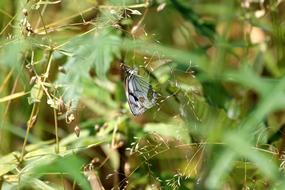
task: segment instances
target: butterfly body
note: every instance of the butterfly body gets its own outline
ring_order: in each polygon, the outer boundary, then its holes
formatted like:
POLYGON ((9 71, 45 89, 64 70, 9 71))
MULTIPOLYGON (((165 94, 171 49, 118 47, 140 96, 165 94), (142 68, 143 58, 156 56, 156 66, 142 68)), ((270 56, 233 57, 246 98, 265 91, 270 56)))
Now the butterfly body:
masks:
POLYGON ((122 67, 125 73, 125 91, 129 106, 131 111, 133 115, 137 116, 142 114, 147 110, 154 106, 156 102, 157 98, 157 93, 153 91, 152 86, 142 77, 138 75, 137 71, 130 68, 124 65, 122 65, 122 67))

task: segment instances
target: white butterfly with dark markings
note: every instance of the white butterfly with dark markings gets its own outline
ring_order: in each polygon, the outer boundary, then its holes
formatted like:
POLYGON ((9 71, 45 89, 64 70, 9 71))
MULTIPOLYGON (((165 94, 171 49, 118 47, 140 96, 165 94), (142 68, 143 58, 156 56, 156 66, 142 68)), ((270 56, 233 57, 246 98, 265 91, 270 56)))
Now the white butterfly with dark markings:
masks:
POLYGON ((125 91, 129 106, 131 111, 134 116, 137 116, 142 114, 147 110, 154 106, 157 100, 157 93, 153 90, 151 85, 142 77, 138 75, 136 70, 134 70, 123 64, 121 66, 125 73, 125 91))

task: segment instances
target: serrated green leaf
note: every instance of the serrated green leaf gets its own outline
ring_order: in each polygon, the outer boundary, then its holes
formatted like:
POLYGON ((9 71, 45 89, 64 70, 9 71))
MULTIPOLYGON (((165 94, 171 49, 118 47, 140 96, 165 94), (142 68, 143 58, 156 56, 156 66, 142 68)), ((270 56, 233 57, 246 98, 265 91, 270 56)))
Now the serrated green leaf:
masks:
POLYGON ((90 69, 94 68, 98 77, 106 80, 106 75, 114 58, 119 58, 120 56, 119 41, 120 39, 118 35, 112 31, 106 30, 107 31, 102 31, 97 35, 92 35, 90 34, 75 38, 67 45, 64 47, 66 52, 71 52, 73 56, 68 58, 67 62, 64 66, 66 74, 60 74, 56 82, 58 84, 67 85, 68 93, 64 93, 64 100, 73 102, 73 105, 77 105, 77 103, 84 89, 83 86, 84 80, 91 80, 89 73, 90 69))

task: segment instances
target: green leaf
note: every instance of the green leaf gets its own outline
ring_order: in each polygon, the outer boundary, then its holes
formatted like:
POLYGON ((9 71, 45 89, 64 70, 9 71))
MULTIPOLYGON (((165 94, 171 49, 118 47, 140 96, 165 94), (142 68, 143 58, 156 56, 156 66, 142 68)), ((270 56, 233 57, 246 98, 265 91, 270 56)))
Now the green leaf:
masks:
POLYGON ((211 39, 213 39, 215 34, 215 26, 214 22, 211 23, 201 19, 190 7, 186 7, 185 5, 181 3, 177 0, 170 0, 173 6, 181 13, 184 18, 188 20, 194 25, 195 29, 198 33, 211 39))
POLYGON ((2 176, 7 173, 13 170, 18 166, 18 162, 16 158, 17 155, 19 158, 19 154, 15 153, 11 153, 7 155, 0 158, 0 176, 2 176))
POLYGON ((233 151, 229 149, 224 149, 226 150, 222 151, 217 160, 214 164, 207 179, 206 180, 206 186, 211 189, 220 189, 223 184, 225 176, 230 172, 233 166, 233 163, 237 155, 233 151))
POLYGON ((189 132, 187 127, 181 123, 176 124, 158 123, 147 123, 144 128, 144 131, 147 132, 152 133, 154 132, 167 137, 172 137, 185 143, 190 143, 191 139, 190 140, 189 132))
POLYGON ((67 61, 64 66, 66 74, 60 73, 56 83, 67 86, 68 93, 64 93, 64 100, 73 102, 73 106, 77 105, 79 99, 84 89, 84 85, 83 84, 85 80, 91 80, 89 75, 89 71, 94 68, 98 77, 102 79, 106 79, 106 75, 114 58, 120 58, 120 50, 118 45, 119 38, 118 34, 106 29, 98 34, 92 35, 90 34, 74 38, 72 41, 65 46, 63 51, 68 52, 73 52, 73 56, 69 56, 67 61))
POLYGON ((228 144, 231 149, 240 155, 248 159, 253 162, 266 177, 272 180, 277 180, 279 176, 278 175, 278 168, 276 164, 274 163, 274 159, 270 159, 271 155, 267 155, 259 151, 252 148, 253 146, 245 139, 249 139, 246 137, 248 136, 241 133, 234 132, 227 135, 226 134, 225 140, 228 144))
POLYGON ((119 41, 120 43, 120 39, 119 36, 111 32, 113 31, 105 30, 97 36, 95 38, 95 43, 93 47, 94 55, 91 57, 94 58, 93 63, 95 65, 96 73, 97 74, 99 78, 104 78, 106 74, 110 67, 111 63, 115 57, 120 59, 120 50, 118 44, 119 41))
POLYGON ((43 190, 55 190, 57 189, 53 187, 42 181, 38 179, 32 179, 30 183, 28 184, 31 186, 36 189, 43 190))
POLYGON ((33 104, 34 103, 40 102, 43 95, 43 90, 40 84, 38 83, 36 83, 32 88, 30 93, 30 97, 28 97, 28 100, 29 104, 33 104))
POLYGON ((21 185, 24 185, 32 179, 37 176, 41 176, 45 174, 57 172, 64 173, 68 176, 67 177, 72 179, 76 181, 76 182, 82 189, 87 190, 91 189, 89 184, 85 176, 83 175, 82 170, 82 166, 84 166, 85 162, 80 158, 74 155, 70 155, 62 157, 55 155, 48 155, 37 159, 37 164, 34 163, 36 162, 32 162, 28 165, 33 166, 31 170, 25 170, 21 179, 21 185))
POLYGON ((22 53, 29 47, 27 41, 23 39, 14 39, 12 40, 6 41, 2 41, 2 45, 3 44, 0 48, 1 48, 0 55, 1 59, 0 61, 0 65, 3 65, 12 68, 14 67, 19 71, 21 67, 21 63, 22 53))

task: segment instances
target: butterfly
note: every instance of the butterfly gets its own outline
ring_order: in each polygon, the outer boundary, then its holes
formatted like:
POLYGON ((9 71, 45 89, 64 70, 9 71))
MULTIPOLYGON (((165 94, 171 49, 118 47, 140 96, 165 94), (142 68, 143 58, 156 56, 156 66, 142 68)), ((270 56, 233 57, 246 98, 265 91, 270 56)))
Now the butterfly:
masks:
POLYGON ((132 69, 129 67, 123 64, 120 65, 125 73, 125 91, 129 106, 131 111, 134 116, 137 116, 142 114, 147 110, 154 106, 157 100, 157 94, 153 89, 152 87, 142 76, 138 75, 137 70, 132 69))

